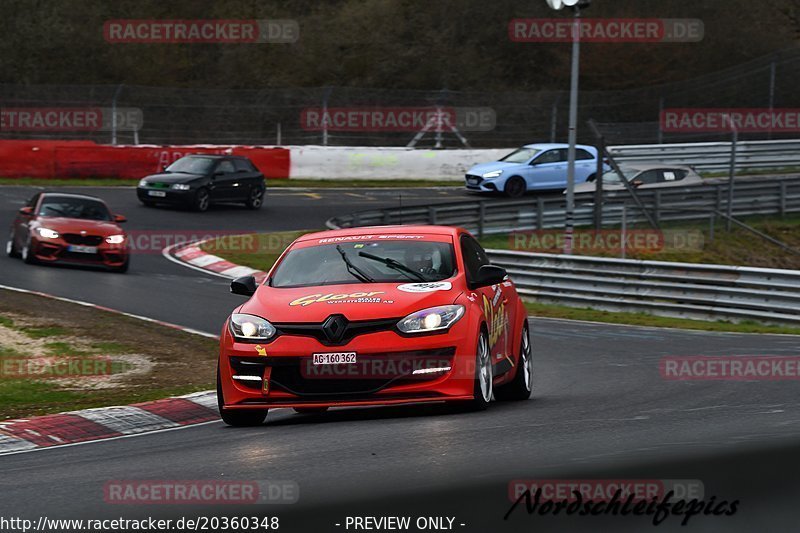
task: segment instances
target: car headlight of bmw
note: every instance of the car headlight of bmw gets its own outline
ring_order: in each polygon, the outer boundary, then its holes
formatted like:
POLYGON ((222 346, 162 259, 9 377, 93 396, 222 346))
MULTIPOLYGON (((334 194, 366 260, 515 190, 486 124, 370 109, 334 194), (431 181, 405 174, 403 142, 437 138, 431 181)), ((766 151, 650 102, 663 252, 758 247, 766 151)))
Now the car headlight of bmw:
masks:
POLYGON ((171 189, 176 190, 185 191, 190 189, 190 185, 188 184, 187 184, 176 183, 171 186, 171 189))
POLYGON ((229 322, 229 327, 232 334, 236 340, 243 341, 266 341, 275 335, 276 329, 270 322, 263 318, 253 315, 236 313, 231 315, 229 322))
POLYGON ((39 235, 44 238, 51 239, 55 239, 59 237, 59 233, 57 231, 44 227, 40 227, 35 229, 39 235))
POLYGON ((147 180, 145 179, 141 179, 138 185, 140 186, 138 187, 146 187, 149 185, 147 180))
POLYGON ((496 170, 484 174, 481 176, 485 179, 489 179, 498 177, 503 174, 503 170, 496 170))
POLYGON ((397 327, 401 332, 409 334, 423 333, 427 333, 449 329, 454 324, 465 314, 465 308, 461 305, 445 305, 424 309, 410 314, 398 322, 397 327))
POLYGON ((118 235, 111 235, 105 238, 105 242, 109 244, 121 244, 123 243, 125 239, 125 235, 121 234, 116 234, 118 235))

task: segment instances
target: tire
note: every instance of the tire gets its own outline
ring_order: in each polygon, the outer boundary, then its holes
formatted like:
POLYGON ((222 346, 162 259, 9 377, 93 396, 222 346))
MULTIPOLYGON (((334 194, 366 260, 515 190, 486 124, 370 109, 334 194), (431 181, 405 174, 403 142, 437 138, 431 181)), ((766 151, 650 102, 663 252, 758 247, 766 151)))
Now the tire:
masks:
POLYGON ((526 192, 527 187, 525 181, 521 177, 517 176, 513 176, 507 180, 504 186, 503 190, 506 196, 513 198, 518 198, 524 195, 526 192))
POLYGON ((530 398, 533 387, 533 357, 529 334, 527 320, 523 328, 520 349, 520 353, 517 363, 518 368, 512 381, 494 390, 495 398, 502 401, 515 401, 526 400, 530 398))
POLYGON ((485 330, 481 329, 476 348, 475 372, 473 388, 474 399, 470 401, 467 407, 471 411, 482 411, 487 409, 491 400, 493 392, 492 377, 492 363, 487 334, 485 330))
POLYGON ((296 407, 292 409, 299 414, 321 414, 327 411, 329 407, 296 407))
POLYGON ((121 265, 117 267, 113 267, 110 271, 117 273, 125 273, 129 270, 130 260, 129 258, 126 258, 125 262, 121 265))
POLYGON ((596 179, 596 174, 590 174, 585 181, 588 182, 594 182, 596 179))
POLYGON ((16 249, 14 242, 14 234, 12 233, 9 238, 6 244, 6 253, 8 257, 15 258, 21 257, 19 253, 16 249))
POLYGON ((31 252, 31 241, 30 236, 26 243, 23 247, 19 255, 26 264, 36 264, 37 262, 34 255, 31 252))
POLYGON ((210 205, 210 195, 208 189, 204 188, 199 188, 195 194, 192 204, 192 208, 194 211, 203 212, 207 211, 210 205))
POLYGON ((219 413, 221 418, 225 424, 235 427, 246 427, 259 426, 263 424, 268 413, 268 409, 232 411, 224 410, 224 401, 221 383, 220 371, 218 366, 217 371, 217 396, 219 413))
POLYGON ((266 190, 256 187, 251 190, 245 203, 246 207, 249 209, 255 210, 260 209, 263 204, 263 198, 266 190))

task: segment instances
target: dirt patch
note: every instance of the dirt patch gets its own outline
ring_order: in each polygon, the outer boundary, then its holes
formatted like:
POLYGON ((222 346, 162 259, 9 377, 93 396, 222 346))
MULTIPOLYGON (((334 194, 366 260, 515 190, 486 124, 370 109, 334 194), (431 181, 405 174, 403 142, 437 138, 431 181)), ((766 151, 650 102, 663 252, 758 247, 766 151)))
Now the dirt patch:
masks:
POLYGON ((62 357, 106 358, 117 371, 103 376, 63 376, 56 379, 0 379, 0 420, 83 408, 132 403, 214 388, 218 344, 215 340, 109 312, 29 294, 0 290, 0 318, 5 319, 0 321, 0 356, 6 358, 39 357, 46 363, 62 357))

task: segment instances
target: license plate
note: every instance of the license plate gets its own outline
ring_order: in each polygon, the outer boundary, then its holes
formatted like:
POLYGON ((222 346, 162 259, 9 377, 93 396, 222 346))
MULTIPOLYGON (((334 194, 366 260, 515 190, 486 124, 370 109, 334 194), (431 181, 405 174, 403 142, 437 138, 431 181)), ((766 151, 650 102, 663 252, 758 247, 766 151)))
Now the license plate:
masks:
POLYGON ((476 184, 478 181, 478 179, 476 178, 468 178, 468 183, 472 184, 476 184))
POLYGON ((316 353, 312 354, 313 358, 313 364, 316 365, 345 364, 352 364, 356 363, 357 357, 356 352, 334 352, 332 353, 316 353))
POLYGON ((90 246, 74 245, 68 245, 68 251, 71 252, 91 254, 97 254, 97 247, 90 246))
POLYGON ((151 190, 149 192, 148 190, 148 195, 154 197, 165 197, 167 193, 163 191, 151 190))

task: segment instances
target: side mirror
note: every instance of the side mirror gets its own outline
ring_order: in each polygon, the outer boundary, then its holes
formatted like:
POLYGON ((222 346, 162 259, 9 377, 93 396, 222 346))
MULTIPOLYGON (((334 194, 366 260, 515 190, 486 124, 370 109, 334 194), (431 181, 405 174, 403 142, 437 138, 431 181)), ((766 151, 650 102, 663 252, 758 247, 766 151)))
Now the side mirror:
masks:
POLYGON ((19 209, 19 213, 23 215, 29 216, 33 215, 33 208, 28 206, 19 209))
POLYGON ((506 278, 507 274, 505 269, 501 267, 493 265, 484 265, 479 268, 476 278, 473 282, 473 285, 477 287, 482 287, 501 283, 506 278))
POLYGON ((255 278, 251 275, 245 276, 234 279, 231 283, 230 289, 231 293, 250 297, 257 291, 257 286, 255 278))
POLYGON ((115 214, 113 218, 114 218, 114 222, 119 223, 123 223, 127 221, 127 218, 124 216, 120 214, 115 214))
POLYGON ((642 181, 638 179, 634 179, 631 183, 632 186, 634 187, 638 187, 642 185, 643 183, 642 181))
POLYGON ((161 166, 161 170, 166 172, 168 165, 165 164, 161 166))
POLYGON ((214 177, 219 176, 225 175, 225 172, 221 170, 216 170, 213 174, 214 177))

